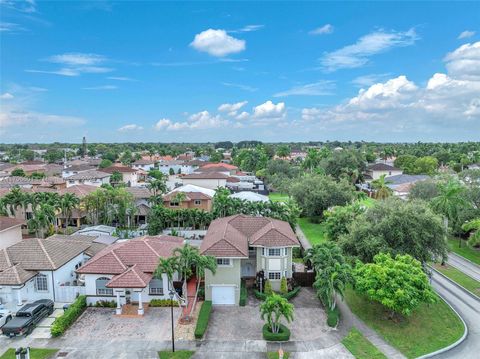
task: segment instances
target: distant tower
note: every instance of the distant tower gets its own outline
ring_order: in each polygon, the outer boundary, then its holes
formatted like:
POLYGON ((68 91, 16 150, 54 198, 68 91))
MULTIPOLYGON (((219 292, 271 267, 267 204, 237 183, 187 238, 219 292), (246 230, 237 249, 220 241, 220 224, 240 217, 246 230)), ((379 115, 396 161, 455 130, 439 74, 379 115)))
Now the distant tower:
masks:
POLYGON ((82 157, 85 158, 87 154, 87 145, 86 138, 84 135, 82 143, 82 157))

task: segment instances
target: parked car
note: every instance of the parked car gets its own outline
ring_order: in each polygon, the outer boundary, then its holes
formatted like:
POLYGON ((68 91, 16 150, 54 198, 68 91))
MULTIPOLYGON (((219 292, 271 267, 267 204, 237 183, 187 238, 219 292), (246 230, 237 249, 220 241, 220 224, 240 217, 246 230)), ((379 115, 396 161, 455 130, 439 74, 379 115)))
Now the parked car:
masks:
POLYGON ((38 300, 32 303, 27 304, 17 311, 16 316, 2 327, 3 334, 9 337, 13 337, 19 335, 27 335, 31 333, 36 325, 43 319, 52 314, 54 310, 54 301, 47 299, 41 299, 43 300, 38 300))
POLYGON ((4 308, 0 308, 0 329, 8 322, 12 319, 12 314, 10 310, 4 308))

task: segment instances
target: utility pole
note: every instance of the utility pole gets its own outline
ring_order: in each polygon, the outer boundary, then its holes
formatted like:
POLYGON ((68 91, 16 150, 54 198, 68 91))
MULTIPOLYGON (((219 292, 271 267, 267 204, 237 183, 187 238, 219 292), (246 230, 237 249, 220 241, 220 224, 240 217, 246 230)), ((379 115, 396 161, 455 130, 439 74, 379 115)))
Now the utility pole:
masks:
POLYGON ((82 145, 82 158, 85 158, 87 154, 87 145, 86 138, 84 135, 82 145))

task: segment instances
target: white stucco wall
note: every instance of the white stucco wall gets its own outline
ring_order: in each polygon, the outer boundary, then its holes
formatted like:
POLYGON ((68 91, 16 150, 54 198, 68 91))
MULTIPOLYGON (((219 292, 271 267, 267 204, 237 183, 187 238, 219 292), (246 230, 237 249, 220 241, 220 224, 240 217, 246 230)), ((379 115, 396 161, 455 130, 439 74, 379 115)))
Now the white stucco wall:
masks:
POLYGON ((0 232, 0 250, 8 247, 12 245, 21 241, 22 239, 22 235, 21 226, 17 226, 15 227, 9 228, 5 230, 0 232))
POLYGON ((183 185, 185 185, 190 184, 210 189, 216 189, 220 187, 225 187, 226 185, 226 179, 192 179, 184 178, 182 179, 183 185))

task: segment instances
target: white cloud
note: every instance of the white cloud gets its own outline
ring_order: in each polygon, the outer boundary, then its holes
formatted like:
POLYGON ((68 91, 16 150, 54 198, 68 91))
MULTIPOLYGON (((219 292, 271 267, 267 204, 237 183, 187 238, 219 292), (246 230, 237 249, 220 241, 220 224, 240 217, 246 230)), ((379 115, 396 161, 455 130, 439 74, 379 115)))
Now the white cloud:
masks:
POLYGON ((258 90, 259 89, 248 85, 226 82, 222 82, 222 85, 229 87, 239 88, 239 89, 250 92, 254 92, 258 90))
POLYGON ((368 87, 376 83, 380 82, 384 80, 389 76, 392 74, 384 73, 386 74, 374 74, 364 75, 357 77, 351 81, 351 83, 358 87, 368 87))
POLYGON ((118 129, 117 131, 121 132, 125 132, 138 131, 143 130, 143 127, 136 124, 127 124, 129 125, 125 125, 119 128, 118 129))
POLYGON ((177 131, 178 130, 202 130, 206 129, 217 128, 228 124, 228 121, 224 120, 218 115, 212 115, 207 110, 190 115, 187 121, 179 122, 173 122, 172 120, 165 118, 160 119, 154 126, 155 130, 177 131))
POLYGON ((334 29, 334 28, 331 24, 327 24, 310 31, 309 30, 309 34, 314 35, 320 35, 329 34, 333 33, 334 29))
POLYGON ((5 93, 1 95, 0 94, 0 99, 7 100, 13 99, 14 97, 13 95, 7 92, 5 93))
POLYGON ((250 116, 250 114, 248 112, 244 111, 234 117, 238 120, 245 120, 249 118, 250 116))
POLYGON ((285 97, 294 95, 307 96, 314 96, 329 95, 333 94, 333 90, 335 89, 335 82, 326 80, 322 80, 317 82, 303 85, 295 86, 288 90, 277 93, 272 96, 277 97, 285 97))
POLYGON ((228 32, 233 33, 251 32, 256 31, 261 29, 265 26, 263 25, 247 25, 237 30, 232 30, 228 32))
POLYGON ((3 131, 10 127, 26 126, 35 127, 38 125, 45 126, 59 126, 63 127, 78 126, 85 124, 85 120, 79 117, 49 114, 27 110, 16 107, 8 107, 2 106, 0 113, 0 130, 3 131))
POLYGON ((25 31, 25 28, 24 28, 18 24, 14 23, 4 22, 0 22, 0 32, 12 32, 25 31))
POLYGON ((286 108, 284 102, 280 102, 276 104, 269 100, 264 103, 253 108, 253 117, 259 119, 277 119, 285 117, 286 113, 286 108))
POLYGON ((231 54, 238 53, 245 50, 246 44, 245 40, 237 39, 227 34, 226 30, 217 29, 219 30, 209 29, 195 35, 193 42, 189 45, 199 51, 205 52, 213 56, 222 57, 231 54))
POLYGON ((34 0, 1 0, 0 5, 2 5, 14 10, 25 13, 33 13, 37 12, 37 8, 36 1, 34 0))
POLYGON ((63 54, 53 55, 45 60, 49 62, 62 64, 72 66, 87 66, 99 64, 105 62, 106 58, 102 55, 95 54, 89 53, 65 53, 63 54))
POLYGON ((28 69, 24 72, 35 73, 52 74, 71 77, 79 76, 81 74, 76 70, 75 70, 67 68, 63 68, 61 69, 52 71, 42 70, 28 69))
POLYGON ((100 85, 102 86, 85 87, 82 89, 87 90, 114 90, 118 89, 118 87, 114 85, 100 85))
POLYGON ((363 66, 368 63, 371 56, 385 52, 393 48, 413 45, 418 38, 414 28, 412 28, 405 32, 388 32, 381 30, 375 31, 360 38, 355 44, 349 45, 335 51, 325 53, 320 60, 322 66, 325 70, 330 72, 345 68, 355 68, 363 66))
POLYGON ((466 31, 461 32, 458 37, 458 39, 462 39, 469 38, 475 35, 476 32, 474 31, 464 30, 466 31))
POLYGON ((110 76, 106 78, 110 80, 121 81, 135 81, 137 80, 128 77, 116 76, 110 76))
POLYGON ((236 116, 238 111, 248 103, 247 101, 241 101, 243 102, 239 102, 231 104, 227 103, 223 104, 218 107, 218 111, 222 112, 226 112, 228 115, 233 117, 236 116))
POLYGON ((472 43, 473 44, 468 43, 461 46, 452 52, 447 54, 444 59, 448 73, 454 77, 464 79, 475 79, 480 80, 480 42, 472 43))

